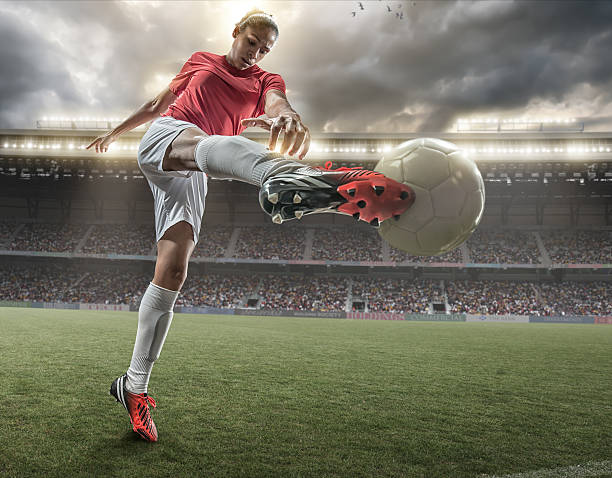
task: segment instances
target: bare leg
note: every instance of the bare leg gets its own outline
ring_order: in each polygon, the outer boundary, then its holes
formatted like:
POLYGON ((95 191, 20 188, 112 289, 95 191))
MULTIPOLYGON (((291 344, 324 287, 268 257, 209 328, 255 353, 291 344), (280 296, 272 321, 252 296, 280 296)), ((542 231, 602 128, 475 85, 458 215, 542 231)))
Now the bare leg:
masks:
POLYGON ((154 277, 152 282, 156 285, 170 290, 177 291, 181 288, 187 276, 188 262, 194 248, 193 234, 191 225, 184 221, 182 221, 169 228, 158 242, 157 246, 158 252, 154 277))
POLYGON ((200 129, 195 127, 185 129, 173 140, 164 157, 162 165, 163 170, 168 171, 180 171, 191 170, 200 171, 195 159, 195 148, 200 140, 209 136, 200 129))

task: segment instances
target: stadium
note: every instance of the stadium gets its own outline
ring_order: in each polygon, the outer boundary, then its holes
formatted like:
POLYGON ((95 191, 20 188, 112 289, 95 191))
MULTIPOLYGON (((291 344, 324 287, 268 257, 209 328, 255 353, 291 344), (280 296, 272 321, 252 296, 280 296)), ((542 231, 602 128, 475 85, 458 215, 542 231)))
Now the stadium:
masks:
MULTIPOLYGON (((252 419, 259 426, 266 422, 279 436, 274 440, 241 421, 241 408, 233 396, 226 420, 244 443, 263 440, 276 450, 270 456, 287 463, 274 465, 249 454, 233 465, 218 464, 233 447, 223 440, 204 461, 213 474, 250 475, 331 475, 376 474, 378 467, 390 476, 474 476, 474 470, 553 468, 560 464, 586 463, 587 469, 609 470, 609 461, 600 461, 610 450, 609 366, 610 338, 607 330, 595 329, 612 322, 612 187, 612 135, 580 131, 576 124, 538 123, 535 131, 502 131, 500 122, 490 132, 492 122, 469 123, 469 131, 429 134, 455 143, 472 154, 485 181, 487 198, 482 224, 463 246, 439 257, 414 257, 389 246, 372 227, 338 215, 314 215, 294 224, 273 225, 259 208, 255 187, 238 182, 210 180, 205 225, 190 265, 191 273, 174 309, 184 313, 174 326, 178 342, 200 329, 204 359, 216 353, 234 367, 246 367, 245 357, 228 356, 234 320, 249 333, 239 332, 238 343, 261 351, 247 357, 263 367, 272 367, 272 384, 256 382, 272 402, 299 403, 303 409, 289 416, 308 430, 323 426, 324 433, 310 438, 310 446, 320 446, 337 436, 319 421, 310 422, 303 414, 318 410, 316 403, 331 394, 338 403, 319 419, 340 427, 336 413, 352 407, 349 393, 363 398, 363 413, 373 414, 362 425, 344 423, 348 432, 372 440, 371 426, 378 427, 402 400, 384 380, 409 384, 404 374, 423 360, 407 349, 422 341, 440 354, 429 358, 441 369, 425 382, 420 414, 434 413, 423 404, 435 399, 437 414, 453 413, 452 392, 472 402, 464 417, 452 419, 451 427, 480 429, 475 415, 488 413, 477 402, 498 399, 449 380, 448 373, 468 373, 483 358, 492 363, 471 378, 490 386, 493 379, 508 397, 525 400, 539 389, 519 384, 525 372, 549 389, 551 406, 563 389, 574 400, 563 427, 557 410, 544 421, 558 425, 556 438, 538 428, 534 436, 557 444, 550 460, 540 460, 528 431, 519 428, 520 443, 532 447, 501 460, 494 451, 480 462, 471 454, 445 465, 437 454, 413 455, 390 451, 385 444, 350 443, 333 449, 348 456, 339 463, 326 453, 312 452, 315 465, 297 448, 281 459, 285 441, 305 440, 301 433, 280 433, 284 419, 268 422, 266 408, 237 392, 261 417, 252 419), (574 435, 582 416, 574 407, 595 407, 598 402, 604 407, 589 418, 591 432, 579 436, 600 446, 593 461, 591 446, 570 451, 562 440, 574 435), (417 330, 377 329, 337 330, 334 321, 340 319, 409 321, 421 325, 417 330), (412 365, 381 373, 379 361, 362 362, 358 349, 376 347, 383 361, 408 360, 412 365), (314 403, 283 392, 288 369, 292 377, 310 377, 292 393, 302 394, 317 386, 314 403), (552 360, 572 377, 572 386, 559 377, 551 384, 548 368, 532 364, 536 357, 543 363, 552 360), (374 393, 346 382, 346 374, 375 382, 380 372, 384 392, 374 393), (503 322, 508 329, 456 330, 457 322, 503 322), (270 349, 269 339, 280 333, 298 347, 270 349), (330 374, 330 384, 313 371, 329 368, 329 360, 341 367, 330 374), (313 333, 328 351, 316 355, 309 344, 313 333), (573 364, 579 355, 592 372, 578 375, 573 364), (445 359, 460 354, 462 367, 453 371, 445 359), (295 363, 293 352, 314 364, 314 370, 295 363), (521 360, 514 352, 531 357, 521 368, 506 361, 521 360), (500 350, 481 351, 482 343, 498 343, 500 350), (365 405, 367 396, 376 396, 375 413, 365 405), (221 349, 209 343, 209 333, 222 343, 221 349), (390 455, 380 462, 373 458, 380 450, 390 455), (545 329, 513 328, 539 326, 525 322, 545 323, 545 329), (261 317, 254 335, 248 324, 261 317), (578 341, 577 356, 568 347, 578 341), (293 364, 290 369, 277 365, 284 361, 293 364), (512 375, 501 382, 498 373, 512 375), (191 321, 189 333, 180 328, 191 321), (431 328, 431 323, 453 328, 431 328)), ((50 320, 49 343, 62 343, 71 326, 62 322, 71 317, 106 343, 110 330, 89 330, 99 317, 84 314, 119 314, 105 318, 115 331, 125 327, 124 311, 134 311, 152 274, 155 258, 150 192, 134 158, 142 129, 125 135, 102 160, 82 148, 111 121, 40 120, 35 130, 0 130, 2 234, 1 303, 7 317, 50 320), (53 315, 26 314, 23 310, 54 309, 53 315)), ((315 134, 311 163, 371 167, 387 150, 417 135, 355 134, 315 134)), ((55 457, 34 461, 17 456, 14 467, 4 464, 6 474, 22 469, 56 471, 55 457)), ((253 370, 247 376, 231 374, 205 386, 217 391, 230 379, 236 388, 258 376, 253 370)), ((179 409, 166 415, 166 433, 178 432, 179 409)), ((93 473, 94 459, 82 458, 73 474, 93 473)), ((182 371, 161 359, 158 372, 167 378, 182 371)), ((497 442, 506 428, 492 427, 482 437, 497 442)), ((447 431, 442 417, 434 422, 436 442, 447 431)), ((535 417, 520 404, 504 414, 535 417)), ((433 447, 433 442, 416 432, 414 446, 433 447)), ((208 428, 189 431, 204 440, 216 426, 210 422, 208 428)), ((402 411, 395 434, 412 423, 402 411)), ((197 453, 187 452, 189 471, 200 462, 197 453)), ((267 134, 251 133, 247 137, 263 143, 267 134)), ((161 477, 172 470, 160 462, 161 477)), ((35 340, 43 350, 50 346, 35 340)), ((94 356, 104 352, 93 347, 94 356)))
POLYGON ((0 2, 0 385, 0 477, 199 477, 612 478, 612 127, 610 2, 448 1, 262 2, 256 10, 247 0, 186 2, 116 0, 112 2, 0 2))
MULTIPOLYGON (((206 227, 192 259, 193 274, 177 305, 187 311, 284 315, 303 314, 372 318, 380 314, 455 314, 529 317, 533 320, 573 322, 607 322, 612 313, 609 300, 612 256, 612 135, 579 131, 580 126, 562 121, 507 124, 484 119, 479 122, 458 123, 459 132, 429 134, 455 143, 475 159, 486 183, 487 205, 479 230, 459 248, 441 256, 411 256, 388 245, 373 229, 338 215, 307 216, 298 224, 272 225, 259 207, 255 188, 237 181, 211 181, 207 198, 206 227), (341 236, 341 248, 333 244, 341 236)), ((39 122, 36 130, 0 130, 0 166, 2 174, 2 232, 3 282, 12 285, 2 291, 2 300, 77 308, 134 309, 151 275, 155 254, 150 192, 134 158, 142 131, 124 136, 102 161, 84 148, 96 134, 96 129, 112 128, 112 121, 83 121, 55 118, 39 122), (33 270, 41 289, 31 287, 33 270)), ((319 166, 330 160, 334 165, 372 167, 385 152, 416 135, 317 134, 308 163, 319 166)), ((267 139, 266 134, 252 133, 247 137, 261 143, 267 139)))

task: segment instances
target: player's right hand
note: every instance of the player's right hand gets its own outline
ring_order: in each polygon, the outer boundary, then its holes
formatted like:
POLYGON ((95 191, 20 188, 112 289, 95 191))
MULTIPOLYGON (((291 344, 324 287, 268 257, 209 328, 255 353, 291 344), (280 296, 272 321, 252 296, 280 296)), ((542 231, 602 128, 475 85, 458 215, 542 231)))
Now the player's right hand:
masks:
POLYGON ((116 137, 109 132, 101 136, 97 137, 94 141, 85 148, 89 149, 95 145, 95 149, 96 153, 108 151, 109 146, 115 141, 116 137))

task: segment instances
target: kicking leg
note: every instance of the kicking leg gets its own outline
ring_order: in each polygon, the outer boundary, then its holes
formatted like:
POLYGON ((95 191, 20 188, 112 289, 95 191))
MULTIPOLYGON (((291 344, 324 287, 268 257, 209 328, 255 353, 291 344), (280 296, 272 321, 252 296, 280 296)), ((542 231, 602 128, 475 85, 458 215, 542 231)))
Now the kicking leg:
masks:
POLYGON ((272 152, 262 145, 241 136, 221 136, 217 135, 209 136, 198 128, 186 128, 175 138, 167 152, 162 166, 164 170, 182 171, 187 170, 203 171, 211 177, 221 179, 234 179, 261 187, 267 178, 278 173, 287 173, 300 169, 305 169, 314 172, 316 170, 294 160, 286 159, 283 155, 272 152))
POLYGON ((265 146, 240 136, 207 136, 195 127, 182 132, 175 140, 169 153, 168 167, 175 170, 198 169, 215 178, 235 179, 261 187, 259 198, 261 207, 277 223, 315 213, 332 212, 349 215, 378 227, 381 222, 392 217, 397 218, 413 204, 415 196, 411 188, 379 173, 361 168, 341 168, 334 170, 309 167, 268 150, 265 146))

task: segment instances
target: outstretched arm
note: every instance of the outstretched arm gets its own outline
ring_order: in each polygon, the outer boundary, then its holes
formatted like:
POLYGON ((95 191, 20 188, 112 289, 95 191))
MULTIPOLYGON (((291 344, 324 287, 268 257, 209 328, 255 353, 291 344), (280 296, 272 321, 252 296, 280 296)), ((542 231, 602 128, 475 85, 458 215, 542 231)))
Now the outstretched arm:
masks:
POLYGON ((115 141, 120 135, 137 127, 155 118, 165 111, 172 102, 178 97, 166 87, 158 96, 153 99, 148 101, 121 123, 112 130, 96 138, 92 143, 88 145, 86 149, 90 149, 94 145, 96 152, 106 152, 111 143, 115 141))
POLYGON ((274 150, 281 131, 284 131, 284 139, 280 151, 283 154, 294 155, 299 149, 298 158, 302 160, 308 151, 310 144, 310 136, 309 129, 303 123, 299 115, 291 106, 283 92, 279 90, 273 89, 267 92, 264 105, 265 116, 242 120, 243 126, 258 126, 270 131, 269 149, 274 150))

